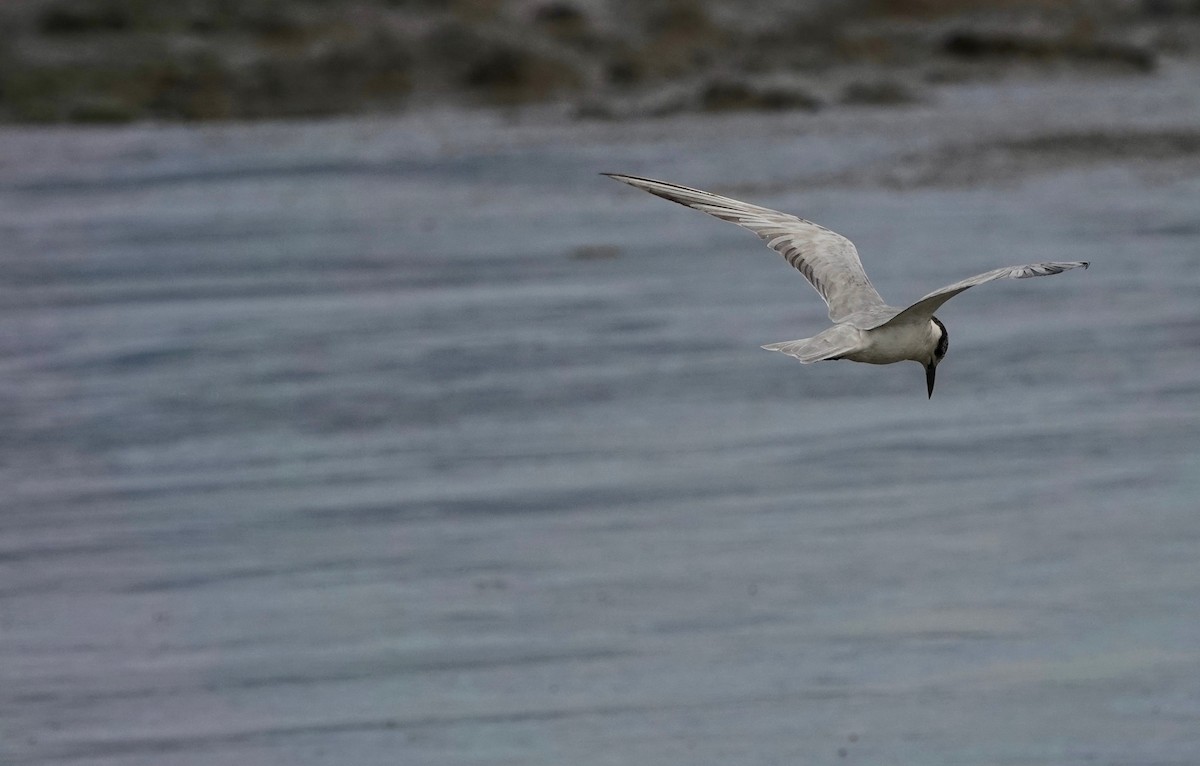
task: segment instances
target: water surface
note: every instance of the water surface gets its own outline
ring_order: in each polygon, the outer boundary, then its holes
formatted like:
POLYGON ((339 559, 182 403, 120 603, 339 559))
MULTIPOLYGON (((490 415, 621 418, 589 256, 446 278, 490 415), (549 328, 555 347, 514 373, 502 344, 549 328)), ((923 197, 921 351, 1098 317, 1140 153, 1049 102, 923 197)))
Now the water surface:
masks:
POLYGON ((1191 763, 1200 749, 1200 515, 1200 243, 1196 73, 1168 71, 1152 80, 1021 83, 947 89, 936 104, 904 109, 577 125, 448 113, 306 124, 4 133, 0 146, 0 229, 4 232, 0 351, 0 753, 11 764, 976 764, 1191 763), (800 277, 747 233, 596 176, 597 171, 636 172, 714 189, 812 218, 853 238, 876 285, 893 304, 990 267, 1039 260, 1092 260, 1090 271, 972 289, 940 310, 952 342, 931 402, 919 366, 799 365, 758 345, 810 335, 825 326, 824 306, 800 277))

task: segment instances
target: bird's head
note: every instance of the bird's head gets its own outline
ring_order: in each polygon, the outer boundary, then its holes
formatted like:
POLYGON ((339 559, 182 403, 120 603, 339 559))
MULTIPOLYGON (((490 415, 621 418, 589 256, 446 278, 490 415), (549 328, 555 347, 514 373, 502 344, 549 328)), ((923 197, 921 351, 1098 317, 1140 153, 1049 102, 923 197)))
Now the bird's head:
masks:
POLYGON ((928 395, 931 399, 935 381, 936 368, 944 358, 948 350, 948 332, 942 322, 935 317, 931 318, 931 328, 935 343, 930 359, 925 365, 928 395))

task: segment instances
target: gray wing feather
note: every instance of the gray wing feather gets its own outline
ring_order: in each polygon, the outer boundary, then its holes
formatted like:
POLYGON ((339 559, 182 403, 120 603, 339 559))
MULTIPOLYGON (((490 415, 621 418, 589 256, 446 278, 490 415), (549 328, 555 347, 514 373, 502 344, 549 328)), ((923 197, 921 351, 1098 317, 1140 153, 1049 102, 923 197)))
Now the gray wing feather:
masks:
POLYGON ((902 322, 917 318, 930 318, 938 308, 954 296, 972 287, 996 280, 1005 278, 1020 279, 1058 274, 1071 269, 1090 266, 1088 262, 1046 262, 1040 263, 1005 267, 986 272, 938 289, 931 292, 907 308, 890 318, 879 316, 880 321, 873 326, 881 326, 891 321, 902 322))
POLYGON ((666 199, 709 214, 754 232, 791 265, 802 273, 827 303, 831 321, 840 322, 852 314, 885 307, 884 301, 866 276, 855 247, 848 239, 815 223, 773 210, 696 189, 639 177, 605 173, 610 177, 666 199))

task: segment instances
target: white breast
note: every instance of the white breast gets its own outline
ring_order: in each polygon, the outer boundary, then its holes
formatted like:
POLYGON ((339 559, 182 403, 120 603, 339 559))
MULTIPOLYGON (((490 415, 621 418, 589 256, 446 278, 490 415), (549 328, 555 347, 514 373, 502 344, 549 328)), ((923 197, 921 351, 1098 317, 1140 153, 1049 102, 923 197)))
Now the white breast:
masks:
POLYGON ((863 332, 864 348, 846 356, 850 360, 873 364, 887 364, 909 360, 925 363, 929 361, 936 343, 936 338, 932 322, 925 321, 920 323, 902 324, 898 326, 887 325, 863 332))

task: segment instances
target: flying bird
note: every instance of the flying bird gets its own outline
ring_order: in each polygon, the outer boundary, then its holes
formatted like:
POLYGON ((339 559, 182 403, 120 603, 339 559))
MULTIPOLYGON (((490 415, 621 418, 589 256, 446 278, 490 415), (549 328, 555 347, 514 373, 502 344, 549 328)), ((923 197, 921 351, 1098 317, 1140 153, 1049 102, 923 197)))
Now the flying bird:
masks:
POLYGON ((916 360, 925 368, 928 397, 932 397, 937 367, 945 357, 949 346, 947 327, 933 314, 949 299, 971 287, 1004 278, 1020 279, 1058 274, 1078 267, 1088 268, 1088 261, 1047 262, 998 268, 934 290, 906 308, 888 306, 867 277, 852 241, 815 223, 791 215, 692 188, 635 176, 606 173, 602 174, 668 200, 704 212, 754 232, 806 278, 826 302, 833 326, 812 337, 761 346, 767 350, 780 352, 806 363, 845 359, 874 365, 916 360))

